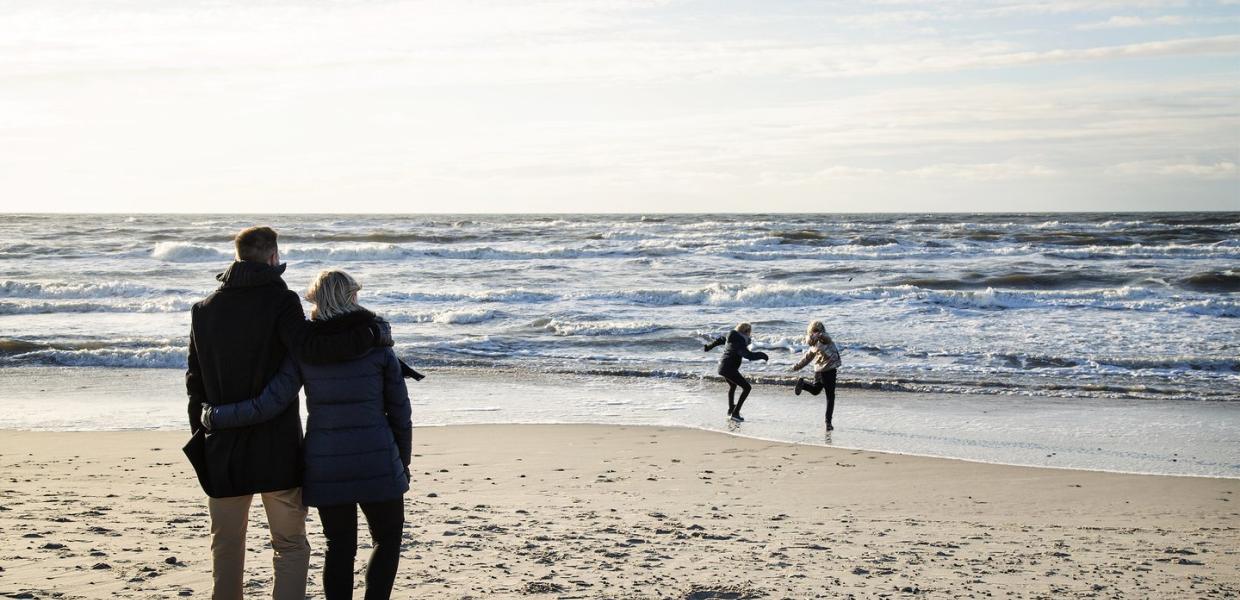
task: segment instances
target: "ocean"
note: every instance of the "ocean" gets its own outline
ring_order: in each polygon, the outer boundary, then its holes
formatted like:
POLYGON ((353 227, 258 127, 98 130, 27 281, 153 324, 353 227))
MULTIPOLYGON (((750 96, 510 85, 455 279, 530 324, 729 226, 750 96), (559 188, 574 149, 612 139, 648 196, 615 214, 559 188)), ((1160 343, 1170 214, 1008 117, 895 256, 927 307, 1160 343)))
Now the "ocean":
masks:
MULTIPOLYGON (((290 287, 300 292, 321 269, 342 268, 362 281, 361 303, 392 321, 398 354, 432 377, 473 391, 457 399, 485 397, 473 410, 444 411, 435 423, 468 422, 582 421, 677 424, 676 398, 698 398, 710 408, 724 401, 713 371, 719 352, 703 353, 701 343, 744 321, 754 324, 754 345, 772 358, 742 368, 759 383, 745 416, 813 402, 789 390, 806 322, 821 319, 841 349, 839 415, 861 408, 848 398, 895 404, 877 420, 900 424, 899 398, 939 398, 943 408, 926 410, 930 421, 909 421, 903 434, 921 436, 938 414, 968 420, 961 407, 989 407, 1006 415, 1052 406, 1090 415, 1111 406, 1119 419, 1140 419, 1144 409, 1207 417, 1210 423, 1240 424, 1240 212, 1123 214, 513 215, 313 215, 279 216, 161 215, 7 215, 0 222, 0 380, 12 391, 0 394, 0 427, 42 428, 45 422, 27 417, 32 396, 15 393, 54 373, 89 373, 88 384, 131 373, 166 386, 168 414, 181 418, 185 399, 175 389, 185 362, 190 306, 210 292, 232 256, 231 237, 243 226, 265 223, 278 229, 290 287), (530 420, 507 389, 565 387, 612 398, 618 410, 579 407, 580 395, 547 392, 552 413, 530 420)), ((1225 449, 1206 453, 1211 467, 1186 472, 1240 477, 1240 455, 1225 449)), ((761 436, 810 443, 839 443, 848 423, 839 416, 834 440, 777 426, 761 436)), ((70 420, 71 428, 120 427, 95 407, 70 420)), ((1096 459, 1085 467, 1180 473, 1182 465, 1164 469, 1096 459)), ((954 455, 911 442, 878 449, 954 455)), ((1226 447, 1238 435, 1224 427, 1210 443, 1226 447)), ((1181 438, 1167 443, 1190 452, 1195 441, 1181 438)), ((131 426, 174 426, 173 421, 138 421, 131 426)), ((1002 454, 966 458, 1005 461, 1002 454)))

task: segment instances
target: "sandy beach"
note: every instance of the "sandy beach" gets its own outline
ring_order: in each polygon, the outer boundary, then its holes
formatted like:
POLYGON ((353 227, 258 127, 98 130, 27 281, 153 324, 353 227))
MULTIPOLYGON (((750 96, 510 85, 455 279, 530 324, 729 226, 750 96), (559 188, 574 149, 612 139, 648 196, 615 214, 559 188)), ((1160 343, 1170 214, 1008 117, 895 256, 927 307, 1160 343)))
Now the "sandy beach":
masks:
MULTIPOLYGON (((478 598, 534 595, 551 598, 627 598, 1042 597, 1155 598, 1234 597, 1240 592, 1239 480, 1151 476, 1004 466, 759 441, 703 431, 660 427, 503 425, 418 428, 415 433, 414 490, 407 498, 406 544, 395 597, 478 598)), ((210 568, 205 501, 179 449, 185 434, 170 432, 2 432, 0 454, 5 480, 0 496, 0 593, 13 598, 126 598, 205 597, 210 591, 210 568)), ((247 585, 256 598, 266 594, 272 574, 260 507, 253 510, 247 585)), ((323 543, 312 512, 312 595, 318 594, 323 543)))

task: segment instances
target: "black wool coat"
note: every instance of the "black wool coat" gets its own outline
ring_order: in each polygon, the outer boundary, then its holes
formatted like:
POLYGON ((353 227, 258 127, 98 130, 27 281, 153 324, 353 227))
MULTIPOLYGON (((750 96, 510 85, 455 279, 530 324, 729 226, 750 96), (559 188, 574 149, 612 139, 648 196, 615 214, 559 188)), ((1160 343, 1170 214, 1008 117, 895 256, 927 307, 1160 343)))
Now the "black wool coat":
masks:
MULTIPOLYGON (((391 348, 374 348, 369 354, 354 360, 321 365, 312 365, 289 359, 258 397, 247 401, 216 407, 212 410, 210 421, 213 428, 220 429, 247 425, 265 420, 297 403, 298 391, 304 385, 308 416, 304 450, 305 474, 301 497, 307 506, 323 507, 357 503, 383 502, 400 498, 409 488, 406 471, 411 459, 411 408, 400 362, 391 348)), ((314 324, 328 330, 347 328, 352 324, 372 322, 375 316, 367 311, 359 311, 314 324)))
MULTIPOLYGON (((369 353, 376 346, 378 332, 367 324, 341 331, 318 332, 306 321, 298 296, 288 289, 281 277, 286 266, 273 267, 264 263, 237 261, 216 278, 222 283, 217 290, 193 306, 186 384, 189 397, 188 414, 191 430, 201 430, 201 404, 224 405, 258 396, 290 353, 300 359, 320 363, 352 359, 369 353)), ((302 480, 302 431, 298 404, 294 403, 271 420, 248 427, 206 433, 205 455, 209 494, 215 497, 228 497, 300 487, 302 480)))

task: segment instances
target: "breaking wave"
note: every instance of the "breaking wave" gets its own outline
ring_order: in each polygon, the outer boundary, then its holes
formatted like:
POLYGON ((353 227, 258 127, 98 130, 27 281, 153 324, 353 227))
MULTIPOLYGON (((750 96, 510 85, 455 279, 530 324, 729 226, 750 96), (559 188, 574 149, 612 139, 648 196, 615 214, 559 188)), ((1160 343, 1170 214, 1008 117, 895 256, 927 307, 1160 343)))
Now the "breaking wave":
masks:
POLYGON ((150 348, 105 348, 72 350, 68 349, 47 349, 37 350, 5 356, 0 355, 0 363, 35 364, 82 367, 149 368, 182 368, 186 366, 188 353, 186 347, 163 346, 150 348))
POLYGON ((583 321, 572 321, 549 318, 542 318, 531 323, 531 327, 551 333, 557 336, 626 336, 646 334, 668 329, 668 327, 660 324, 647 322, 619 322, 601 321, 597 322, 583 321))
POLYGON ((57 313, 168 313, 188 311, 194 303, 190 300, 179 298, 163 298, 135 302, 131 301, 114 303, 86 301, 0 301, 0 315, 52 314, 57 313))
POLYGON ((491 320, 501 316, 500 312, 492 310, 463 308, 463 309, 448 310, 433 312, 409 312, 398 310, 390 312, 380 311, 381 315, 386 319, 394 323, 432 323, 460 325, 465 324, 475 324, 491 320))
POLYGON ((185 290, 165 290, 137 284, 116 281, 101 283, 69 283, 63 282, 43 283, 6 280, 0 283, 0 298, 59 299, 129 298, 172 293, 185 293, 185 290))

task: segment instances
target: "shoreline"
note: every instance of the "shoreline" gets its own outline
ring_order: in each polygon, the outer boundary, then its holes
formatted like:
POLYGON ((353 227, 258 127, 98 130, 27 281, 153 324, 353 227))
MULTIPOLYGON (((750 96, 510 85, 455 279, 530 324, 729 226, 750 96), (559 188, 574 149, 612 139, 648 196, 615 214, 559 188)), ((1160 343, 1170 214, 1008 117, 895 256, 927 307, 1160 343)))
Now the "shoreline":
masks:
MULTIPOLYGON (((1172 401, 1060 398, 842 390, 836 403, 836 430, 828 434, 822 427, 823 398, 760 386, 745 407, 746 422, 737 426, 723 418, 723 387, 710 381, 650 380, 621 382, 591 377, 530 373, 511 378, 508 373, 442 371, 429 372, 428 380, 410 385, 416 425, 513 424, 582 424, 679 427, 728 433, 754 439, 960 460, 978 463, 1139 474, 1240 478, 1240 452, 1234 432, 1240 429, 1240 404, 1172 401)), ((186 426, 183 380, 179 371, 163 369, 39 368, 1 369, 0 430, 66 430, 89 431, 130 430, 184 430, 186 426)))
MULTIPOLYGON (((1028 469, 1040 469, 1134 476, 1193 478, 1217 480, 1240 480, 1240 476, 1184 474, 1176 473, 1157 473, 1088 468, 1023 464, 990 461, 975 459, 856 447, 781 440, 733 431, 713 429, 688 425, 666 425, 639 423, 546 422, 528 423, 484 423, 478 423, 414 425, 414 430, 426 428, 489 427, 571 427, 576 426, 595 427, 649 428, 698 432, 723 435, 748 440, 812 448, 825 448, 853 452, 863 452, 902 457, 959 462, 982 465, 1028 469)), ((168 431, 164 430, 148 429, 144 430, 115 430, 119 432, 168 431)), ((95 433, 90 431, 83 431, 79 433, 95 433)), ((12 431, 31 431, 27 430, 7 430, 12 431)))
MULTIPOLYGON (((1164 401, 1227 403, 1240 400, 1238 396, 1218 395, 1204 396, 1181 390, 1164 390, 1142 386, 1127 388, 1109 387, 1091 383, 1066 381, 1052 378, 1015 383, 1007 381, 954 380, 930 378, 918 379, 891 373, 845 371, 849 376, 837 381, 837 389, 854 392, 962 395, 1007 398, 1065 398, 1085 400, 1164 401)), ((398 350, 398 356, 412 364, 418 364, 424 370, 453 375, 561 378, 568 377, 595 377, 607 380, 647 381, 720 384, 725 381, 709 366, 686 370, 647 368, 608 368, 601 366, 575 368, 542 366, 534 370, 512 364, 463 361, 446 363, 436 359, 420 360, 398 350)), ((42 369, 63 369, 141 371, 183 371, 184 357, 176 357, 176 365, 82 364, 47 362, 10 362, 0 366, 0 370, 32 371, 42 369)), ((791 389, 798 378, 813 379, 813 371, 808 367, 796 373, 762 370, 745 371, 745 375, 756 389, 791 389)), ((764 348, 773 352, 787 349, 781 346, 764 348)), ((42 350, 61 350, 52 343, 42 350)), ((0 359, 12 359, 11 353, 0 359)))
MULTIPOLYGON (((854 452, 866 452, 894 456, 949 461, 992 466, 1031 469, 1040 469, 1137 476, 1208 479, 1217 480, 1240 480, 1240 476, 1142 472, 1092 468, 1023 464, 898 451, 782 440, 737 432, 689 425, 667 425, 643 423, 563 422, 538 422, 507 423, 497 422, 415 424, 413 430, 478 427, 587 427, 650 428, 719 434, 740 439, 812 448, 826 448, 854 452)), ((0 429, 0 433, 32 433, 99 434, 174 433, 170 428, 133 428, 132 429, 78 430, 0 429)))
MULTIPOLYGON (((888 450, 781 440, 737 432, 685 425, 664 425, 643 423, 559 422, 539 422, 507 423, 495 422, 425 424, 414 424, 414 431, 425 429, 443 429, 477 427, 514 427, 518 428, 559 427, 648 428, 670 430, 680 430, 722 435, 747 440, 811 448, 825 448, 853 452, 865 452, 891 456, 948 461, 991 466, 1121 475, 1240 481, 1240 476, 1142 472, 1092 468, 1022 464, 888 450)), ((149 433, 171 433, 175 431, 165 428, 135 428, 131 429, 91 430, 56 430, 0 429, 0 433, 128 434, 149 433)))
MULTIPOLYGON (((553 593, 542 597, 629 598, 815 597, 821 593, 967 598, 971 594, 1016 597, 1185 596, 1240 593, 1240 553, 1235 553, 1240 480, 1121 474, 997 465, 764 441, 683 427, 569 425, 454 425, 418 427, 414 434, 413 490, 405 497, 407 526, 396 596, 451 598, 553 593)), ((179 448, 188 436, 182 432, 134 431, 130 432, 6 432, 0 439, 0 460, 10 481, 0 488, 0 534, 13 541, 0 555, 0 594, 94 598, 203 595, 210 586, 205 500, 179 448)), ((271 570, 261 508, 253 508, 246 594, 260 596, 269 590, 271 570)), ((308 524, 313 549, 310 595, 318 594, 323 542, 314 510, 308 524)))
MULTIPOLYGON (((781 440, 733 431, 721 430, 685 425, 666 425, 642 423, 562 422, 526 422, 520 423, 479 422, 469 423, 414 424, 413 431, 479 427, 504 427, 521 428, 562 427, 641 428, 715 434, 746 440, 809 448, 823 448, 851 452, 864 452, 888 456, 947 461, 989 466, 1028 469, 1079 472, 1118 475, 1240 481, 1240 476, 1182 474, 1176 473, 1159 473, 1008 463, 956 457, 845 446, 781 440)), ((95 430, 56 430, 0 429, 0 433, 58 434, 137 434, 146 433, 175 434, 174 430, 163 428, 134 428, 129 429, 95 430)))

